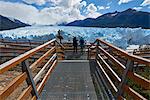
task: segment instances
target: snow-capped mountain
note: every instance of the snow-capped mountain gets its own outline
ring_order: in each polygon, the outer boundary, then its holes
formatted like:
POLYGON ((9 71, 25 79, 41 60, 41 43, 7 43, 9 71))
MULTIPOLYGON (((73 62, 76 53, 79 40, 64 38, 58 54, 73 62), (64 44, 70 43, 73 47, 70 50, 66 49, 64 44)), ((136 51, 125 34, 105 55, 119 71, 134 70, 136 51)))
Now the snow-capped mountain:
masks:
POLYGON ((22 22, 16 19, 8 17, 3 17, 5 16, 0 15, 0 31, 5 30, 13 29, 21 27, 29 26, 29 25, 22 22))
POLYGON ((128 9, 122 12, 117 12, 117 11, 112 13, 108 13, 98 17, 99 18, 88 18, 84 20, 77 20, 73 22, 67 24, 67 26, 75 26, 92 27, 110 27, 108 28, 122 27, 127 28, 125 27, 136 28, 140 27, 145 28, 150 28, 150 13, 148 12, 137 11, 133 9, 128 9))

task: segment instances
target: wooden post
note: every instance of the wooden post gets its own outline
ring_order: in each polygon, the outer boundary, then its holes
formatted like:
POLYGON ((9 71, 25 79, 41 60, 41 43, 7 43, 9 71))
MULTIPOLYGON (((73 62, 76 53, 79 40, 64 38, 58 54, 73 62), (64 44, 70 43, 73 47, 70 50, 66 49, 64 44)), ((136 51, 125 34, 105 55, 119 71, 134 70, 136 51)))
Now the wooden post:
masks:
POLYGON ((90 58, 90 48, 88 48, 88 55, 87 60, 91 59, 90 58))
POLYGON ((32 49, 31 42, 32 41, 28 40, 29 41, 30 49, 32 49))
POLYGON ((99 52, 98 46, 100 46, 99 40, 98 42, 97 40, 96 52, 96 59, 97 59, 99 52))
POLYGON ((38 100, 39 96, 39 95, 36 88, 35 82, 34 82, 32 74, 30 69, 29 68, 29 62, 28 64, 27 60, 26 60, 22 62, 22 71, 27 73, 27 81, 26 79, 28 86, 31 85, 32 87, 32 95, 34 96, 35 95, 38 100))
POLYGON ((127 80, 127 74, 129 70, 132 71, 134 63, 134 62, 129 59, 128 60, 126 65, 126 69, 125 69, 122 77, 121 82, 118 87, 118 91, 116 95, 116 99, 118 99, 118 97, 122 95, 123 91, 123 85, 126 84, 127 80))
POLYGON ((18 43, 16 39, 15 42, 16 40, 16 45, 18 43))
POLYGON ((57 44, 56 43, 58 42, 54 41, 55 50, 56 54, 56 59, 59 60, 58 54, 57 51, 57 44))

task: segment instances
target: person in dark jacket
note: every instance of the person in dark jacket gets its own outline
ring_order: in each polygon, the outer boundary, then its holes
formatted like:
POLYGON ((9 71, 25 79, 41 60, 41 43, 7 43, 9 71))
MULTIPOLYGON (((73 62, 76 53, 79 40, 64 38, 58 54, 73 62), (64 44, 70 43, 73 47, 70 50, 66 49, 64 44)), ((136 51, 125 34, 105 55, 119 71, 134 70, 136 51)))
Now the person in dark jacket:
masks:
POLYGON ((63 31, 59 30, 58 33, 57 37, 60 41, 61 44, 63 42, 61 40, 64 38, 61 36, 61 32, 63 31))
POLYGON ((85 45, 85 41, 84 41, 83 37, 81 37, 79 42, 80 42, 81 53, 83 53, 83 49, 85 45))
POLYGON ((77 48, 78 44, 77 40, 78 41, 76 37, 73 38, 73 42, 74 52, 78 53, 77 52, 77 48))

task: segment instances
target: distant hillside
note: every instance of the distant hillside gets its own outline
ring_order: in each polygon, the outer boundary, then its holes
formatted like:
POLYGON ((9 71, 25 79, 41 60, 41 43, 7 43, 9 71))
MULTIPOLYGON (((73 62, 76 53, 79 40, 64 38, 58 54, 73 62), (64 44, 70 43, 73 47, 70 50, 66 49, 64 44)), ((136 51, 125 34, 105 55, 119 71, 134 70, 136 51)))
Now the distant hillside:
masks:
POLYGON ((73 22, 67 24, 66 26, 75 26, 92 27, 108 27, 112 28, 119 27, 126 27, 135 28, 139 27, 146 28, 150 28, 150 13, 148 12, 137 11, 133 9, 128 9, 122 12, 117 12, 117 11, 112 13, 108 13, 98 17, 99 18, 88 18, 84 20, 77 20, 73 22))
POLYGON ((8 18, 0 15, 0 31, 5 30, 13 29, 21 27, 30 26, 27 24, 23 23, 20 21, 12 18, 8 18))

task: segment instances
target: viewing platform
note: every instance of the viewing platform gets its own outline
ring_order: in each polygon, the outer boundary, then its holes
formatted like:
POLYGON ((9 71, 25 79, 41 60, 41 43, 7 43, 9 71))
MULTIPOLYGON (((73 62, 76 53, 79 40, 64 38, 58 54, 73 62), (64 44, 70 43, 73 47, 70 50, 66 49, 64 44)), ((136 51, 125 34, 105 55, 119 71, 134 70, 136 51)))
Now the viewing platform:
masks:
POLYGON ((78 51, 76 54, 73 50, 72 44, 66 43, 61 44, 55 39, 43 43, 41 42, 29 42, 31 43, 23 42, 17 42, 1 41, 0 50, 0 64, 1 62, 0 69, 0 100, 63 100, 117 100, 129 99, 138 100, 149 100, 150 96, 149 94, 150 90, 150 60, 136 55, 130 54, 119 48, 115 46, 100 39, 95 40, 95 42, 85 46, 84 52, 80 52, 80 48, 78 46, 78 51), (2 78, 5 76, 7 78, 2 78))

